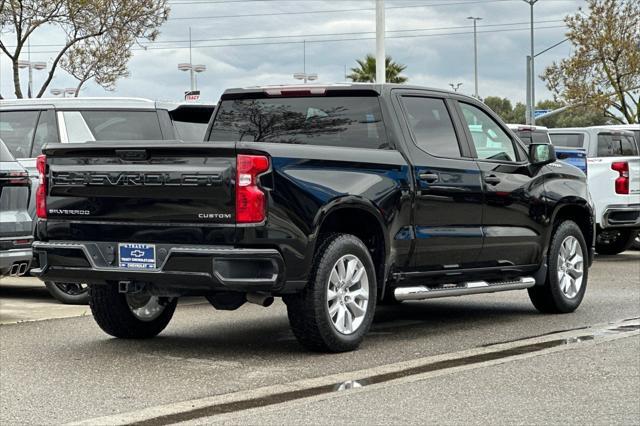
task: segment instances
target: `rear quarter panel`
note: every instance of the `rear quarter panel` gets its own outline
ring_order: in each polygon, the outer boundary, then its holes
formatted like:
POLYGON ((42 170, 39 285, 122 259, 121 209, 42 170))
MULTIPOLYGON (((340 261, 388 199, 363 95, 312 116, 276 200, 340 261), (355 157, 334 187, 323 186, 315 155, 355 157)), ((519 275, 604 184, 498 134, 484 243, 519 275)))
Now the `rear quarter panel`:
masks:
POLYGON ((244 246, 257 246, 274 245, 280 249, 287 265, 287 280, 305 280, 310 268, 318 232, 324 218, 336 208, 357 207, 374 214, 383 227, 386 238, 386 250, 393 263, 398 258, 403 259, 409 252, 410 240, 393 238, 405 226, 409 226, 411 211, 410 172, 406 162, 398 151, 388 150, 268 143, 246 143, 238 142, 237 153, 267 153, 271 158, 272 171, 262 177, 261 183, 268 193, 268 217, 263 226, 238 226, 237 233, 238 243, 244 246))

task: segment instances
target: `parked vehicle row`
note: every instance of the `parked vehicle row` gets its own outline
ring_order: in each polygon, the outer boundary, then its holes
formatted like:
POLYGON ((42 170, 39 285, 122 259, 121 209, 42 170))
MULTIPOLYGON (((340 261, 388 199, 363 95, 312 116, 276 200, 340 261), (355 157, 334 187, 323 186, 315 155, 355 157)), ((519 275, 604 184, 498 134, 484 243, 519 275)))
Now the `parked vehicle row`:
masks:
MULTIPOLYGON (((55 98, 51 99, 34 99, 4 100, 0 102, 0 134, 12 156, 27 170, 31 181, 31 199, 28 203, 28 214, 35 219, 36 204, 35 198, 39 181, 35 158, 42 153, 43 146, 48 143, 77 143, 115 141, 163 140, 201 141, 215 106, 204 104, 181 104, 134 98, 55 98)), ((45 285, 51 294, 62 303, 83 304, 88 303, 87 285, 81 282, 61 282, 47 281, 45 285)), ((30 250, 32 232, 36 225, 30 226, 28 243, 21 250, 30 250)), ((3 219, 11 223, 11 217, 3 214, 3 219)))
POLYGON ((552 144, 534 142, 526 146, 490 109, 475 99, 453 92, 401 85, 348 84, 327 86, 286 86, 226 90, 202 142, 186 144, 163 140, 48 144, 37 161, 41 184, 38 189, 34 274, 50 282, 87 282, 94 319, 106 333, 123 338, 147 338, 162 332, 171 319, 179 296, 204 295, 216 309, 233 310, 250 301, 267 307, 276 296, 284 299, 293 333, 306 348, 323 351, 355 350, 369 330, 377 304, 511 290, 527 290, 535 307, 543 312, 571 312, 579 306, 586 290, 594 237, 593 207, 582 171, 556 160, 552 144))
POLYGON ((597 228, 596 251, 601 254, 617 254, 629 248, 637 237, 640 226, 640 150, 635 138, 640 131, 640 125, 633 126, 604 126, 585 128, 558 128, 549 130, 550 136, 554 145, 559 147, 585 150, 587 154, 587 174, 589 190, 594 201, 597 228))

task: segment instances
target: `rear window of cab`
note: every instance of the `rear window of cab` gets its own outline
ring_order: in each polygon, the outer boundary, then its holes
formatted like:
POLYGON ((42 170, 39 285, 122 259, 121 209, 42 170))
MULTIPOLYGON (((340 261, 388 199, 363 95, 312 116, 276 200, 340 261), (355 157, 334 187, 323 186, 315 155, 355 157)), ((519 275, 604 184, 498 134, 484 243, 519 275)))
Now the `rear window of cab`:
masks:
POLYGON ((214 120, 209 139, 211 141, 235 141, 264 142, 288 144, 299 144, 378 149, 389 149, 384 127, 378 98, 373 96, 331 96, 326 97, 271 98, 223 100, 214 120))

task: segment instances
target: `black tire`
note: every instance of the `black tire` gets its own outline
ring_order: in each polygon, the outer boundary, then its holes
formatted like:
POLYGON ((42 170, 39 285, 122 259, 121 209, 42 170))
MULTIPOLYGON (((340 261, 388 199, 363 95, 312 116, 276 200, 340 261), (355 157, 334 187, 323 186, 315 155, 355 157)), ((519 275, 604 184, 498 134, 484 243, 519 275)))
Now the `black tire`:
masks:
POLYGON ((90 286, 89 291, 89 304, 95 320, 102 330, 108 334, 118 338, 139 339, 151 338, 160 333, 169 324, 177 305, 177 298, 161 298, 165 308, 157 318, 147 321, 140 320, 133 314, 127 302, 125 294, 119 293, 116 285, 103 285, 99 286, 90 286))
POLYGON ((622 229, 616 230, 599 231, 596 240, 595 249, 598 254, 605 255, 615 255, 623 252, 630 248, 634 242, 636 235, 636 231, 628 229, 622 229))
POLYGON ((640 250, 640 233, 639 231, 636 235, 635 239, 633 241, 631 248, 635 250, 640 250))
POLYGON ((295 336, 300 343, 310 350, 324 352, 341 352, 354 350, 360 345, 371 325, 375 311, 377 290, 375 271, 374 265, 368 250, 361 240, 352 235, 344 234, 332 234, 324 237, 316 251, 313 264, 307 285, 301 293, 285 297, 290 325, 295 336), (327 288, 331 272, 334 266, 345 255, 355 256, 363 265, 367 274, 369 299, 361 325, 351 334, 343 334, 336 329, 330 317, 327 302, 327 288))
POLYGON ((569 313, 575 311, 581 303, 586 291, 588 280, 588 252, 586 243, 583 235, 580 229, 576 223, 572 221, 563 221, 556 227, 550 244, 547 262, 548 262, 548 269, 544 285, 536 285, 528 289, 530 299, 536 309, 543 313, 569 313), (561 290, 558 275, 559 264, 558 259, 561 246, 563 242, 569 236, 575 237, 579 243, 583 256, 583 272, 581 288, 575 296, 571 298, 567 297, 561 290))
POLYGON ((47 281, 45 285, 49 293, 57 300, 64 304, 79 305, 85 305, 89 303, 88 287, 81 287, 81 284, 71 283, 62 283, 47 281))

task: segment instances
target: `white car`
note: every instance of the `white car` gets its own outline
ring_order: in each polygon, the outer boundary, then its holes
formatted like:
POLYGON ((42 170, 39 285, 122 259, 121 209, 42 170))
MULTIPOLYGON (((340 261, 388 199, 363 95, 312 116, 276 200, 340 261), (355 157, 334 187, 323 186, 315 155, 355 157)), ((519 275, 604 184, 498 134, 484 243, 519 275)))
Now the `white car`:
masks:
POLYGON ((595 207, 597 229, 596 250, 599 254, 618 254, 631 246, 640 228, 640 154, 633 132, 627 129, 619 130, 618 126, 601 126, 585 128, 564 128, 548 129, 554 146, 585 149, 587 153, 587 174, 589 190, 595 207))

